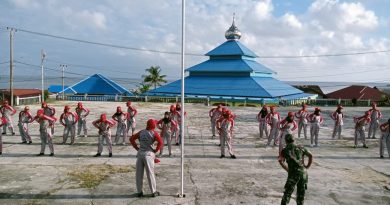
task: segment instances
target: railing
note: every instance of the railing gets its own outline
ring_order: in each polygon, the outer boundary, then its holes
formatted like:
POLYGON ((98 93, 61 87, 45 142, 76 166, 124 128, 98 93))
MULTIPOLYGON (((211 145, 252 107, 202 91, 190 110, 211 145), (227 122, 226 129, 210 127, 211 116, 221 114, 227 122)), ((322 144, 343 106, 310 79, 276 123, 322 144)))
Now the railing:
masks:
MULTIPOLYGON (((61 94, 55 97, 57 100, 78 101, 115 101, 124 102, 128 101, 137 102, 151 102, 172 103, 179 102, 180 97, 151 96, 118 96, 110 95, 65 95, 63 99, 61 94)), ((303 103, 314 106, 335 106, 339 105, 346 106, 370 106, 372 101, 368 100, 357 100, 335 99, 298 99, 294 100, 266 100, 265 103, 268 105, 293 106, 299 105, 303 103)), ((199 103, 207 105, 212 105, 221 104, 231 106, 245 106, 251 107, 256 106, 260 106, 264 101, 259 100, 247 99, 225 99, 221 98, 191 97, 186 97, 185 100, 186 103, 199 103)), ((378 106, 389 106, 390 104, 389 102, 377 102, 378 106)))

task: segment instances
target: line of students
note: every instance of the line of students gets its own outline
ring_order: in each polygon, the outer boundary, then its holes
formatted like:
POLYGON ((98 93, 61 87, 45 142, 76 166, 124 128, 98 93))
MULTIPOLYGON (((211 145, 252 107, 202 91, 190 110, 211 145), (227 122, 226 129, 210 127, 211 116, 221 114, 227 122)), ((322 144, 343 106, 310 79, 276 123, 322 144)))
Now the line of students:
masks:
MULTIPOLYGON (((56 112, 55 108, 43 102, 40 109, 37 112, 36 117, 31 114, 29 106, 26 106, 19 114, 18 121, 18 125, 21 138, 23 144, 31 144, 32 140, 29 131, 29 124, 35 121, 39 124, 39 128, 41 143, 41 150, 38 156, 44 156, 46 144, 50 147, 50 156, 54 156, 54 147, 52 141, 54 133, 55 127, 54 125, 57 120, 55 116, 56 112)), ((102 151, 103 139, 106 139, 107 144, 109 147, 109 156, 112 157, 112 147, 110 129, 113 126, 118 122, 117 132, 114 145, 118 142, 120 137, 123 137, 123 145, 127 142, 127 133, 131 130, 131 134, 134 133, 136 124, 135 117, 137 114, 137 110, 132 106, 130 101, 126 103, 127 109, 127 113, 122 112, 121 107, 119 106, 116 113, 112 116, 113 120, 108 120, 105 114, 92 123, 99 130, 98 151, 96 156, 100 156, 102 151)), ((83 136, 86 137, 88 133, 87 120, 90 110, 83 106, 82 102, 78 102, 75 112, 72 112, 70 106, 66 105, 63 112, 60 116, 59 120, 60 124, 64 126, 63 135, 62 134, 63 140, 62 144, 65 144, 70 135, 71 140, 70 145, 75 144, 76 132, 76 123, 77 125, 77 134, 79 137, 83 129, 83 136)), ((2 132, 0 136, 0 156, 2 153, 2 135, 7 134, 7 127, 11 134, 15 136, 12 117, 17 111, 7 103, 9 102, 5 100, 0 108, 2 132)))
MULTIPOLYGON (((298 127, 298 138, 300 138, 302 133, 305 139, 307 139, 307 127, 310 126, 310 147, 319 147, 318 138, 321 125, 324 121, 319 108, 315 108, 313 113, 308 112, 306 104, 302 104, 302 107, 297 113, 289 112, 287 117, 282 120, 274 105, 270 107, 269 112, 267 106, 263 106, 256 118, 259 123, 260 138, 263 138, 264 134, 268 140, 266 146, 269 146, 274 139, 274 146, 279 143, 279 152, 284 146, 284 141, 283 137, 286 134, 292 134, 298 127), (294 122, 294 117, 297 118, 298 123, 294 122)), ((383 132, 380 138, 380 157, 383 158, 384 145, 386 144, 390 155, 390 146, 389 125, 389 121, 380 125, 379 120, 383 117, 376 103, 372 103, 372 108, 364 113, 365 115, 358 117, 354 117, 355 128, 354 139, 354 147, 357 148, 359 138, 362 143, 364 148, 367 148, 365 133, 365 128, 368 124, 368 138, 374 139, 378 128, 383 132)), ((336 138, 341 139, 342 128, 344 124, 343 120, 345 117, 342 106, 338 105, 336 110, 330 115, 334 122, 334 126, 332 135, 332 139, 336 138)))

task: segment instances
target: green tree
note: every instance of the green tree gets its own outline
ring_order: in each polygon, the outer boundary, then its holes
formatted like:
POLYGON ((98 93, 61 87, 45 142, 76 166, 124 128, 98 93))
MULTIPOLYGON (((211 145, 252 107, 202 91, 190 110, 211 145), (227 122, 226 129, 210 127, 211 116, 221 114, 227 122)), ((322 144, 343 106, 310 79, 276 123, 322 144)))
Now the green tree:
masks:
POLYGON ((155 90, 158 86, 162 85, 162 83, 166 83, 167 81, 165 80, 166 76, 167 75, 161 75, 161 70, 159 66, 151 66, 150 68, 146 69, 147 75, 143 75, 142 77, 144 78, 144 82, 148 84, 153 86, 155 90))
POLYGON ((149 84, 141 83, 135 92, 137 95, 142 94, 150 90, 151 85, 149 84))

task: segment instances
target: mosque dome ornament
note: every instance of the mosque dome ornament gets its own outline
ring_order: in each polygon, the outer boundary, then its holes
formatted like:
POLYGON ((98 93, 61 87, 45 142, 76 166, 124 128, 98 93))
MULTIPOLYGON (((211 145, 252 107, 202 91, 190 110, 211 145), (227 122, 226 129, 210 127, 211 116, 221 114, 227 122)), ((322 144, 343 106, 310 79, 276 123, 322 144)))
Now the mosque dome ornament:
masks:
POLYGON ((235 14, 233 14, 233 21, 231 26, 225 33, 225 38, 228 40, 239 40, 241 37, 241 32, 237 27, 235 24, 235 14))

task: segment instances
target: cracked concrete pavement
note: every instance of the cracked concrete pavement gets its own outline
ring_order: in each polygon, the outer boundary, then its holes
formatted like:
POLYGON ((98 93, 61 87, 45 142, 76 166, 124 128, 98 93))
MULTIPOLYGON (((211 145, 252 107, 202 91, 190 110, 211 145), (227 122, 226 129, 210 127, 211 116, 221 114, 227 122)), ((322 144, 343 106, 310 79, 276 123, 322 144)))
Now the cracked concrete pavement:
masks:
MULTIPOLYGON (((124 173, 113 173, 106 177, 94 188, 80 188, 80 181, 72 178, 71 173, 92 165, 105 165, 134 167, 136 151, 129 146, 118 145, 113 147, 113 157, 108 159, 106 147, 101 158, 92 158, 97 149, 97 132, 90 123, 104 112, 112 115, 118 105, 125 106, 124 103, 112 102, 84 102, 85 106, 92 110, 88 120, 90 137, 77 137, 75 145, 61 145, 62 126, 56 122, 55 145, 55 157, 44 156, 40 157, 35 156, 40 148, 37 122, 30 126, 33 141, 32 145, 20 144, 20 136, 3 136, 3 154, 0 158, 0 204, 197 204, 279 204, 283 193, 283 188, 287 175, 280 167, 277 161, 277 148, 264 148, 265 139, 259 139, 255 117, 259 108, 232 107, 237 116, 233 145, 237 159, 219 159, 220 152, 217 139, 212 139, 209 127, 208 110, 212 108, 199 104, 186 104, 188 116, 185 150, 185 199, 176 196, 180 188, 180 147, 173 146, 173 157, 162 156, 160 164, 156 165, 157 189, 161 192, 161 196, 155 198, 149 197, 139 198, 135 197, 135 174, 133 168, 124 173)), ((390 204, 390 158, 379 159, 378 139, 368 141, 368 149, 359 148, 353 149, 353 130, 352 117, 363 113, 367 108, 345 108, 347 118, 341 140, 331 140, 332 122, 329 116, 334 107, 322 107, 325 123, 321 129, 319 137, 321 148, 309 148, 314 155, 314 163, 309 172, 309 181, 305 204, 313 205, 330 204, 385 204, 390 204)), ((169 104, 159 103, 133 103, 140 110, 137 119, 137 131, 143 128, 148 118, 162 118, 164 111, 169 110, 169 104)), ((75 106, 76 102, 57 102, 53 104, 60 113, 66 103, 75 106)), ((298 107, 278 108, 283 117, 289 111, 298 111, 298 107)), ((385 117, 390 116, 390 108, 381 108, 385 117)), ((297 139, 299 144, 308 145, 309 140, 297 139)), ((144 192, 150 193, 145 177, 144 192)), ((33 105, 29 107, 34 113, 38 109, 38 105, 33 105)), ((290 204, 295 204, 295 194, 290 204)), ((13 121, 16 127, 16 115, 13 121)), ((17 107, 19 112, 23 107, 17 107)))

